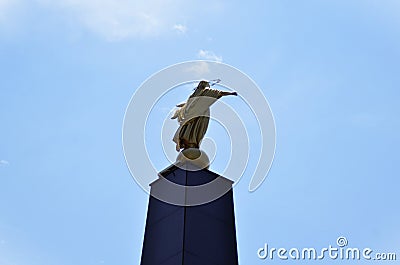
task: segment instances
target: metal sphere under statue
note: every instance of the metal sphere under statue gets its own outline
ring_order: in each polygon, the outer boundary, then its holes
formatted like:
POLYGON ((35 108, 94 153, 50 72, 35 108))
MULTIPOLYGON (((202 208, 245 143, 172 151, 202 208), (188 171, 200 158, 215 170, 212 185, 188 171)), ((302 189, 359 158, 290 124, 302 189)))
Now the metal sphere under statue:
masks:
POLYGON ((208 156, 204 151, 197 148, 187 148, 180 152, 176 160, 175 165, 179 167, 183 167, 185 164, 185 169, 188 170, 194 170, 209 169, 210 161, 208 156))

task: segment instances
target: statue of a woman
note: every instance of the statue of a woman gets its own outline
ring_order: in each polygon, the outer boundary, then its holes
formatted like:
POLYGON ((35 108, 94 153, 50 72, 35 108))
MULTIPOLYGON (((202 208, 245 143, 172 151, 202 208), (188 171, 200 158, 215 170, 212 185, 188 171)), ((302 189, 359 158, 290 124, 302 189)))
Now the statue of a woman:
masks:
POLYGON ((207 130, 210 117, 210 106, 220 98, 224 96, 231 95, 237 96, 237 92, 230 92, 211 89, 208 81, 201 81, 195 90, 185 103, 177 105, 178 109, 170 119, 178 119, 179 125, 180 125, 175 134, 173 140, 176 144, 176 149, 178 152, 182 149, 194 148, 198 148, 207 130))

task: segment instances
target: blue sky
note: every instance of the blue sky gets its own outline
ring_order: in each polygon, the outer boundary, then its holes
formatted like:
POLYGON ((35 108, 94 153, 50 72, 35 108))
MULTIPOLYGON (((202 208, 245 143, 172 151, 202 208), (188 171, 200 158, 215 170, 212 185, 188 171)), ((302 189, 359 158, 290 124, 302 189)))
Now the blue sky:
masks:
MULTIPOLYGON (((121 140, 122 120, 130 97, 147 77, 166 66, 188 60, 201 59, 218 60, 238 68, 250 76, 264 92, 274 114, 277 133, 277 146, 275 160, 267 179, 255 193, 247 193, 249 177, 235 187, 235 207, 239 256, 241 264, 263 264, 271 261, 257 259, 256 251, 266 243, 274 247, 324 247, 334 245, 338 236, 346 236, 351 247, 369 247, 380 252, 399 252, 400 240, 398 203, 399 199, 399 129, 400 35, 399 2, 390 0, 376 1, 205 1, 195 3, 186 1, 70 0, 0 0, 0 111, 1 115, 0 150, 0 265, 139 264, 148 196, 133 180, 124 161, 121 140)), ((341 261, 324 260, 313 263, 337 263, 341 261)), ((297 262, 273 260, 274 264, 297 262)))

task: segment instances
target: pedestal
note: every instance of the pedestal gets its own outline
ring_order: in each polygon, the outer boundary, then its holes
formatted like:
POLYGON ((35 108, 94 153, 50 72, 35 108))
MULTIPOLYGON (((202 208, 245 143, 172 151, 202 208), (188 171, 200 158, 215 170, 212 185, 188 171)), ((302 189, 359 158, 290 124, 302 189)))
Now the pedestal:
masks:
MULTIPOLYGON (((141 265, 235 265, 238 261, 232 183, 231 181, 207 169, 195 171, 186 170, 173 165, 159 173, 160 178, 151 184, 151 195, 149 201, 141 261, 141 265), (154 197, 155 191, 170 189, 170 184, 166 180, 180 185, 191 186, 203 185, 215 180, 220 183, 213 189, 223 189, 228 190, 225 194, 218 198, 205 204, 194 206, 176 205, 164 202, 154 197)), ((176 198, 180 198, 184 202, 191 199, 190 191, 182 188, 176 191, 171 191, 176 198)))

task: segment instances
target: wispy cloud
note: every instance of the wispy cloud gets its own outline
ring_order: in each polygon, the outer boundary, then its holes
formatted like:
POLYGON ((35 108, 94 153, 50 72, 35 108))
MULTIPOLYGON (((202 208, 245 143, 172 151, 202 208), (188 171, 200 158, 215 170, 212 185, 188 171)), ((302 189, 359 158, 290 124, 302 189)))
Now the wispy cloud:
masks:
POLYGON ((9 162, 5 160, 0 160, 0 166, 3 165, 9 165, 9 162))
POLYGON ((45 10, 47 13, 56 14, 50 18, 65 22, 68 26, 68 30, 76 30, 80 33, 85 32, 99 36, 109 41, 119 41, 129 39, 136 39, 156 37, 172 33, 185 34, 188 32, 188 26, 181 21, 198 21, 195 16, 200 13, 206 13, 210 16, 218 14, 221 9, 221 4, 219 0, 215 1, 200 2, 179 0, 148 0, 144 1, 132 0, 56 0, 0 0, 0 25, 6 25, 11 27, 15 22, 22 21, 27 22, 32 16, 23 16, 25 11, 30 10, 32 6, 36 10, 45 10))
POLYGON ((222 56, 217 56, 214 52, 206 50, 199 50, 197 54, 197 57, 201 59, 211 60, 213 61, 222 62, 222 56))
POLYGON ((130 38, 158 36, 158 35, 169 32, 173 29, 182 33, 186 33, 187 27, 175 21, 181 18, 181 11, 187 4, 182 0, 156 0, 138 1, 116 0, 104 0, 100 1, 94 0, 60 0, 56 1, 50 0, 37 0, 41 5, 52 8, 66 18, 83 25, 86 29, 112 41, 130 38))
POLYGON ((175 24, 173 27, 173 29, 179 33, 184 34, 187 32, 187 27, 185 25, 181 24, 175 24))

